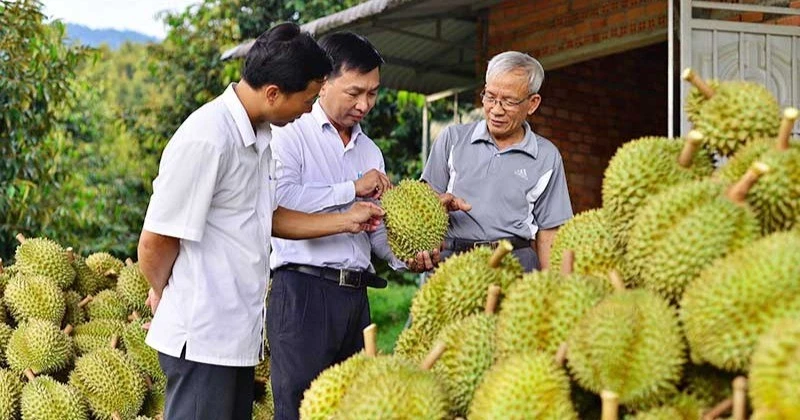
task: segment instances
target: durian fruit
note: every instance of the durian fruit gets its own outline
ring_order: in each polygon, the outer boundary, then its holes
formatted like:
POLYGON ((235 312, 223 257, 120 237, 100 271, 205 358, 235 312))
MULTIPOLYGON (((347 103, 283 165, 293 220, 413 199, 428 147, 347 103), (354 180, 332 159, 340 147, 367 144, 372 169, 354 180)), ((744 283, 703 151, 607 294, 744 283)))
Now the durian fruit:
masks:
POLYGON ((99 276, 104 279, 103 286, 102 288, 111 288, 115 287, 117 278, 125 266, 124 262, 105 252, 99 252, 89 255, 86 259, 86 264, 99 276))
POLYGON ((413 363, 420 363, 429 349, 435 336, 433 333, 427 332, 422 328, 415 328, 412 324, 412 327, 403 330, 399 335, 394 348, 394 354, 398 356, 406 359, 413 363))
POLYGON ((749 392, 754 410, 754 419, 789 419, 800 418, 800 365, 800 315, 777 322, 772 328, 759 338, 759 342, 753 354, 749 380, 749 392))
POLYGON ((653 198, 639 211, 630 234, 625 266, 626 273, 633 282, 655 292, 674 303, 679 302, 685 288, 695 280, 701 271, 713 261, 755 240, 760 237, 760 229, 754 214, 745 204, 741 191, 745 193, 759 177, 770 169, 757 162, 740 182, 729 188, 725 184, 709 179, 691 182, 673 187, 653 198))
POLYGON ((14 330, 9 326, 3 323, 0 323, 0 366, 6 365, 6 357, 5 357, 7 345, 14 330))
POLYGON ((0 297, 2 297, 4 293, 5 288, 8 283, 13 276, 13 270, 10 270, 9 267, 4 267, 2 258, 0 258, 0 297))
POLYGON ((637 211, 646 202, 649 197, 677 184, 706 177, 712 173, 714 167, 711 158, 706 154, 696 152, 703 136, 698 131, 691 131, 684 142, 674 139, 659 137, 646 137, 631 141, 620 147, 612 158, 605 172, 602 188, 602 202, 608 225, 618 248, 624 250, 628 241, 628 234, 637 211))
POLYGON ((147 390, 140 413, 145 416, 156 419, 163 419, 164 415, 163 416, 166 396, 166 383, 161 387, 153 385, 153 388, 147 390))
POLYGON ((638 412, 633 416, 626 418, 630 420, 697 420, 701 418, 704 405, 694 396, 685 393, 681 393, 669 399, 669 401, 662 405, 638 412))
POLYGON ((541 351, 548 354, 555 354, 560 345, 566 340, 570 332, 585 313, 603 299, 608 292, 606 288, 607 281, 576 275, 566 276, 550 271, 528 273, 510 287, 503 302, 503 308, 498 315, 497 326, 497 358, 501 359, 517 352, 525 353, 535 351, 541 351))
POLYGON ((690 69, 686 69, 681 76, 700 90, 707 99, 699 105, 693 120, 693 127, 705 134, 704 143, 709 149, 723 156, 730 156, 741 146, 755 139, 763 137, 773 138, 777 135, 780 122, 780 110, 777 100, 763 85, 741 81, 721 81, 715 90, 705 84, 699 76, 690 69))
POLYGON ((127 355, 137 368, 149 377, 153 383, 154 388, 165 389, 166 383, 166 377, 159 363, 157 351, 149 346, 145 343, 146 331, 143 326, 146 321, 142 319, 138 319, 131 322, 125 326, 122 335, 122 340, 127 351, 127 355))
POLYGON ((29 369, 35 374, 56 372, 68 366, 73 358, 73 347, 68 335, 50 322, 34 319, 30 319, 19 325, 10 338, 7 349, 6 356, 9 367, 14 371, 20 373, 29 369))
MULTIPOLYGON (((90 268, 83 257, 74 253, 71 262, 72 266, 76 273, 75 282, 73 287, 81 296, 94 295, 105 288, 108 283, 107 279, 103 276, 98 275, 95 271, 90 268)), ((68 256, 70 250, 68 247, 68 256)))
POLYGON ((681 382, 682 393, 693 397, 705 407, 711 407, 719 402, 731 397, 731 384, 735 377, 733 374, 718 369, 708 364, 698 365, 689 363, 684 366, 684 376, 681 382))
POLYGON ((68 385, 62 384, 48 376, 40 376, 33 379, 24 386, 21 395, 21 411, 23 420, 88 420, 89 418, 87 406, 80 394, 76 389, 68 385))
POLYGON ((64 291, 65 309, 65 313, 61 323, 62 328, 67 325, 78 326, 88 321, 86 312, 84 308, 81 304, 82 298, 76 291, 70 290, 64 291))
POLYGON ((716 261, 702 272, 696 281, 688 286, 681 302, 680 314, 685 334, 689 344, 691 357, 694 363, 707 362, 721 369, 734 372, 746 371, 750 364, 750 359, 759 337, 780 319, 800 315, 800 236, 793 231, 775 233, 756 241, 716 261))
POLYGON ((73 283, 75 276, 75 272, 70 263, 66 252, 58 243, 46 238, 37 238, 27 239, 20 234, 16 237, 21 243, 17 248, 15 254, 16 265, 21 274, 31 276, 38 275, 46 277, 52 281, 62 290, 67 288, 73 283))
MULTIPOLYGON (((707 98, 696 86, 692 85, 688 93, 684 103, 684 108, 688 120, 694 124, 698 117, 701 111, 700 111, 707 98)), ((711 88, 711 90, 716 91, 719 87, 720 82, 715 79, 709 79, 704 82, 711 88)))
POLYGON ((558 229, 551 250, 551 267, 557 267, 561 265, 564 251, 571 250, 575 253, 575 260, 574 269, 576 273, 604 276, 612 270, 620 271, 620 265, 623 256, 620 248, 616 246, 605 213, 604 209, 594 209, 578 214, 558 229))
POLYGON ((48 278, 37 275, 20 275, 13 278, 8 285, 5 292, 4 300, 11 313, 17 322, 22 322, 30 318, 46 320, 56 325, 60 325, 65 311, 65 304, 63 292, 48 278))
POLYGON ((603 299, 598 305, 586 312, 571 332, 568 339, 568 365, 575 378, 582 387, 596 393, 611 391, 617 395, 621 404, 633 407, 642 406, 651 406, 660 402, 663 397, 675 392, 684 360, 684 344, 675 310, 663 299, 645 290, 620 290, 603 299))
POLYGON ((110 419, 116 413, 123 418, 130 418, 136 416, 142 406, 146 390, 145 382, 133 363, 119 350, 109 347, 96 350, 77 359, 74 368, 69 377, 69 384, 77 388, 88 402, 92 412, 96 418, 105 420, 110 419))
POLYGON ((271 392, 268 385, 267 390, 267 394, 263 400, 257 400, 254 402, 252 419, 255 420, 272 420, 274 417, 274 405, 272 400, 271 392))
POLYGON ((143 316, 151 316, 149 307, 145 304, 150 286, 147 280, 139 269, 138 263, 126 266, 122 269, 117 280, 116 290, 126 305, 129 311, 137 311, 143 316))
POLYGON ((0 420, 12 420, 18 418, 17 414, 19 410, 19 401, 22 391, 23 385, 19 378, 19 375, 5 369, 0 368, 0 420))
POLYGON ((426 182, 410 180, 402 180, 397 186, 385 192, 381 199, 381 204, 386 212, 384 221, 386 226, 389 245, 395 256, 402 260, 414 258, 418 252, 439 249, 442 243, 448 226, 449 218, 447 211, 440 202, 437 195, 426 182))
POLYGON ((0 299, 0 324, 3 324, 10 323, 11 319, 10 320, 10 315, 8 315, 6 311, 5 306, 2 302, 2 299, 0 299))
POLYGON ((114 338, 119 338, 122 334, 125 328, 125 323, 117 320, 100 319, 76 326, 72 335, 75 347, 79 354, 86 354, 95 350, 108 347, 114 338))
POLYGON ((363 353, 359 353, 325 370, 315 379, 304 393, 300 408, 300 418, 304 420, 324 420, 332 418, 337 412, 341 400, 353 379, 357 376, 372 358, 363 353))
POLYGON ((437 275, 430 277, 413 297, 410 310, 410 315, 412 320, 411 327, 402 331, 395 345, 394 353, 415 363, 421 361, 427 353, 440 328, 440 324, 443 317, 440 302, 449 274, 450 266, 445 263, 440 265, 436 271, 437 275))
POLYGON ((570 387, 568 377, 561 367, 556 364, 552 356, 539 352, 516 353, 500 361, 488 371, 475 393, 469 412, 468 418, 472 420, 491 419, 578 419, 570 398, 570 387))
POLYGON ((119 294, 113 290, 103 290, 95 296, 86 304, 86 308, 89 320, 108 319, 115 320, 126 321, 128 317, 128 310, 125 302, 119 294))

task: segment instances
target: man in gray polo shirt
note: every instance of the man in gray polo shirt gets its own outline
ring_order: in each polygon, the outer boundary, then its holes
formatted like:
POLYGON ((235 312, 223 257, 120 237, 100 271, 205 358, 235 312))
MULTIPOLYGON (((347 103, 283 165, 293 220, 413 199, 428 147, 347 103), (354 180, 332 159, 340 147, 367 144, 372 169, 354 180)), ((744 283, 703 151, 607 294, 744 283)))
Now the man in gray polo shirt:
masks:
POLYGON ((558 228, 573 216, 562 160, 559 151, 550 141, 534 133, 526 119, 535 112, 542 100, 538 92, 544 78, 544 70, 538 61, 524 53, 509 51, 497 55, 490 60, 485 77, 486 84, 481 96, 486 119, 478 122, 451 126, 444 130, 434 143, 422 177, 437 191, 451 193, 472 204, 472 211, 451 213, 442 259, 479 245, 491 244, 500 239, 509 239, 514 246, 514 253, 527 271, 549 267, 551 243, 558 228))

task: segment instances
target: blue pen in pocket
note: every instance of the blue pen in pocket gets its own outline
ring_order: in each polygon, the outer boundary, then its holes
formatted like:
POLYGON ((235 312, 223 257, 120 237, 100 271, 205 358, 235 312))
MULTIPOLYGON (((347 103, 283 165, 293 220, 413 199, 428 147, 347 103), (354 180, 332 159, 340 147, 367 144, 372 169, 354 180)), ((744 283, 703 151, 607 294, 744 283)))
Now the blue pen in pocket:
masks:
POLYGON ((360 170, 357 174, 357 179, 360 179, 363 175, 363 174, 360 170))

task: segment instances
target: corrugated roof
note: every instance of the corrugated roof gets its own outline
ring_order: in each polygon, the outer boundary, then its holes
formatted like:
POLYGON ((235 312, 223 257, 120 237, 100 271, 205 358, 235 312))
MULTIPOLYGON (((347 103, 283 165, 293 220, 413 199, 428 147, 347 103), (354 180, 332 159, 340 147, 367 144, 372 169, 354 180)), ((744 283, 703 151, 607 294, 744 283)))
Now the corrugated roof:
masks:
MULTIPOLYGON (((479 79, 474 72, 477 46, 477 22, 480 11, 501 0, 370 0, 356 6, 302 25, 302 29, 318 37, 330 32, 346 30, 365 35, 384 56, 386 63, 382 69, 382 86, 428 94, 456 87, 475 84, 479 79)), ((227 59, 244 56, 252 45, 251 40, 223 53, 222 59, 227 59)))

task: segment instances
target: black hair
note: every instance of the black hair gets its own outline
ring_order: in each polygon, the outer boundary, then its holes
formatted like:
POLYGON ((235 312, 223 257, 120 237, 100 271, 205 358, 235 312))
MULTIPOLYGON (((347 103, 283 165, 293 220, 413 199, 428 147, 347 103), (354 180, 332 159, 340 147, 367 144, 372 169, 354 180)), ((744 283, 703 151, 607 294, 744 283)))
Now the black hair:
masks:
POLYGON ((319 44, 331 58, 333 62, 333 70, 328 77, 338 77, 343 71, 352 70, 356 70, 362 74, 367 73, 381 66, 385 61, 371 43, 363 36, 350 32, 337 32, 325 36, 320 40, 319 44))
POLYGON ((283 93, 293 93, 305 90, 312 80, 322 79, 333 70, 331 61, 327 54, 308 33, 302 32, 297 24, 291 23, 283 23, 275 26, 261 34, 247 53, 241 77, 251 86, 256 89, 269 84, 277 85, 283 93))

